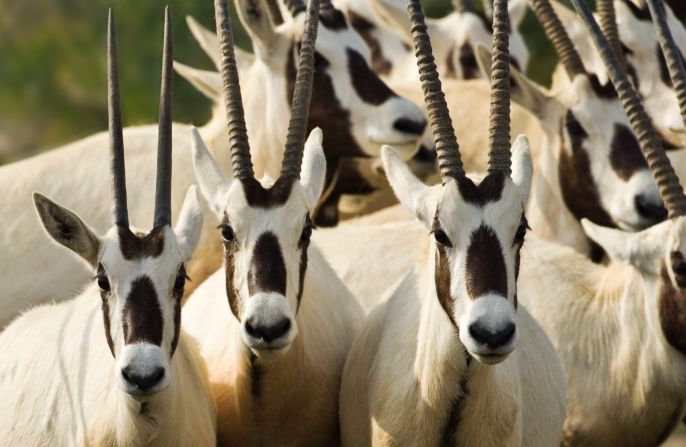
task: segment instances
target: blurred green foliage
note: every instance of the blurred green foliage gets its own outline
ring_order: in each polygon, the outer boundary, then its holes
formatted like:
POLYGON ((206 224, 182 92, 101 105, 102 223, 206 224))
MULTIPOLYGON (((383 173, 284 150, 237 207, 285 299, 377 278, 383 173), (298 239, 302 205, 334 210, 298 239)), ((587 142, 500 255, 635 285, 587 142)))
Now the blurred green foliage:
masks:
MULTIPOLYGON (((76 140, 106 128, 106 55, 105 51, 107 10, 111 5, 114 9, 117 25, 123 117, 125 125, 152 123, 157 121, 162 39, 162 25, 164 2, 153 0, 144 1, 122 0, 32 0, 4 2, 0 22, 0 164, 20 158, 76 140)), ((170 4, 172 8, 175 59, 195 67, 211 69, 212 64, 195 42, 185 23, 185 16, 192 15, 209 28, 213 28, 213 2, 209 0, 172 0, 170 4)), ((174 91, 174 121, 202 124, 208 119, 211 103, 185 81, 176 75, 174 91)), ((522 28, 532 51, 531 75, 535 80, 545 83, 555 62, 553 51, 530 13, 522 28)), ((450 0, 423 0, 428 16, 439 17, 451 11, 450 0)), ((249 41, 234 16, 237 45, 249 49, 249 41)))

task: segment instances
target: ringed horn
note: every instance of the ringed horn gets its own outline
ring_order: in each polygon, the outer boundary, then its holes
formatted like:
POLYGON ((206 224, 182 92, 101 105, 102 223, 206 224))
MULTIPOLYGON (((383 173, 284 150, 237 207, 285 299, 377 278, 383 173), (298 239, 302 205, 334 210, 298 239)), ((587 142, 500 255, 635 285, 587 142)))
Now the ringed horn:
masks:
POLYGON ((686 215, 686 199, 678 178, 653 127, 652 123, 643 106, 637 93, 607 40, 596 22, 590 9, 584 0, 570 0, 586 25, 606 67, 610 78, 617 92, 634 131, 638 137, 640 145, 656 180, 661 196, 665 203, 670 218, 686 215))

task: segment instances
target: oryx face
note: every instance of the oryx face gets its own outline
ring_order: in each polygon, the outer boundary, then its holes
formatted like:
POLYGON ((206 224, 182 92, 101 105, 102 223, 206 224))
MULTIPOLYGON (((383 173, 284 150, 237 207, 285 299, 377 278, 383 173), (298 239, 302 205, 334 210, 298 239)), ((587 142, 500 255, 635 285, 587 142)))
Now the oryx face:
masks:
POLYGON ((193 139, 195 168, 203 193, 221 221, 220 230, 225 252, 226 291, 228 303, 227 309, 240 321, 243 343, 257 355, 277 355, 286 351, 298 334, 297 316, 303 296, 308 268, 308 249, 313 228, 310 216, 322 192, 326 165, 321 145, 322 135, 320 130, 315 129, 306 143, 301 180, 278 179, 273 185, 264 185, 255 180, 249 181, 229 180, 223 177, 197 133, 193 139))
POLYGON ((577 76, 571 86, 575 99, 564 111, 559 128, 561 144, 558 167, 562 196, 571 212, 579 219, 588 218, 597 223, 633 231, 648 227, 663 220, 666 215, 656 184, 622 107, 611 85, 602 87, 595 77, 577 76))
MULTIPOLYGON (((379 156, 380 145, 391 143, 397 145, 405 158, 411 157, 418 147, 418 142, 426 126, 426 118, 420 109, 413 103, 396 95, 370 68, 370 51, 361 37, 351 26, 340 11, 332 8, 320 10, 320 23, 316 45, 315 74, 309 119, 309 130, 320 126, 327 138, 327 156, 333 157, 368 156, 379 156)), ((287 17, 284 23, 276 27, 272 24, 264 1, 254 0, 239 0, 238 4, 241 20, 250 33, 258 60, 268 67, 274 79, 280 78, 285 81, 285 94, 283 99, 290 105, 296 75, 296 68, 304 27, 304 12, 295 12, 293 17, 287 17)))
POLYGON ((99 237, 74 214, 42 196, 35 195, 35 204, 44 226, 52 237, 84 258, 94 270, 94 280, 100 292, 105 341, 115 360, 114 374, 122 391, 136 397, 148 396, 167 388, 173 372, 169 364, 179 341, 181 302, 186 278, 184 264, 190 257, 199 238, 202 227, 202 214, 194 186, 189 192, 177 227, 173 229, 168 225, 157 227, 147 234, 135 233, 123 226, 114 226, 103 238, 99 237))
POLYGON ((384 163, 394 190, 403 204, 413 210, 432 233, 432 261, 436 295, 447 316, 459 332, 459 339, 469 353, 480 361, 490 364, 502 361, 515 349, 517 338, 516 318, 517 300, 516 282, 519 268, 519 253, 524 241, 527 225, 524 211, 531 183, 532 168, 526 139, 520 137, 514 145, 512 158, 513 172, 510 178, 499 172, 490 174, 481 181, 475 182, 466 177, 451 180, 441 186, 427 187, 416 180, 405 166, 389 152, 384 155, 384 163))

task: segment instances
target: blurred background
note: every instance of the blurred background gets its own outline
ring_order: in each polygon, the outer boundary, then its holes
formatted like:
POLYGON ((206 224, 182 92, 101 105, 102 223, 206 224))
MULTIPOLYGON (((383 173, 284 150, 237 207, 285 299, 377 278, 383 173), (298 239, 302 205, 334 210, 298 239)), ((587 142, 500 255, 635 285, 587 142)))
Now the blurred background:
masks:
MULTIPOLYGON (((162 37, 163 2, 155 0, 143 1, 121 0, 31 0, 27 1, 0 1, 3 11, 0 15, 0 164, 11 162, 79 139, 106 129, 106 56, 105 52, 107 9, 114 4, 118 32, 119 68, 124 124, 131 125, 154 123, 157 119, 162 37)), ((197 68, 214 69, 211 63, 193 39, 185 23, 185 16, 191 15, 208 28, 214 29, 213 1, 209 0, 168 0, 172 8, 175 59, 197 68)), ((173 119, 178 122, 202 124, 209 118, 211 103, 184 80, 175 75, 173 119)), ((533 62, 528 73, 537 81, 546 83, 556 59, 535 18, 530 13, 522 26, 531 49, 533 62)), ((423 0, 428 16, 439 17, 451 11, 450 0, 423 0)), ((234 15, 236 44, 245 49, 250 49, 250 42, 234 15)))

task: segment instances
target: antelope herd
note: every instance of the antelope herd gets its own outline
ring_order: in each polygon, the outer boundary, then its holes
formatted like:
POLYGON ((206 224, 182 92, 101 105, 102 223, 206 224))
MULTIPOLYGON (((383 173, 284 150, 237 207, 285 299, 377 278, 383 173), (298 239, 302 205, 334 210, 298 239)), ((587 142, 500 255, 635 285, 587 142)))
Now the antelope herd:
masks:
POLYGON ((426 18, 419 0, 234 0, 235 11, 251 39, 254 54, 234 47, 228 0, 214 0, 216 34, 188 16, 189 31, 217 68, 203 71, 173 60, 170 9, 165 9, 159 125, 124 128, 121 119, 114 10, 108 18, 107 75, 109 131, 0 168, 2 230, 0 234, 0 445, 5 446, 408 446, 645 447, 661 445, 686 416, 686 199, 679 178, 686 177, 686 4, 680 0, 596 0, 595 14, 585 0, 570 0, 574 9, 555 0, 453 1, 454 11, 439 20, 426 18), (215 102, 211 121, 199 128, 171 121, 173 71, 215 102), (530 9, 560 58, 549 88, 538 84, 524 73, 541 59, 520 33, 530 9))

